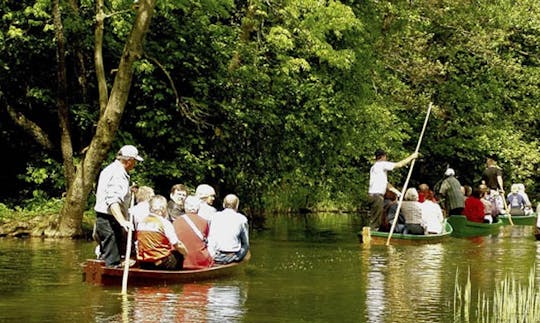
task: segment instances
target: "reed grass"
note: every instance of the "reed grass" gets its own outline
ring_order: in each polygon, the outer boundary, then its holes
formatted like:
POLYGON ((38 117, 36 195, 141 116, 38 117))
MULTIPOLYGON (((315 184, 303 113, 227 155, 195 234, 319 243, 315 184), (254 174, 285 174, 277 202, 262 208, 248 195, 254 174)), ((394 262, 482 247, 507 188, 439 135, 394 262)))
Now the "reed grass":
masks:
POLYGON ((467 280, 464 286, 459 285, 457 270, 456 275, 454 293, 454 322, 470 322, 471 318, 471 313, 475 318, 474 322, 490 323, 495 322, 505 322, 509 323, 528 322, 540 322, 540 292, 536 287, 535 270, 533 269, 529 272, 528 282, 523 284, 519 282, 512 276, 506 275, 504 280, 497 284, 492 295, 486 293, 479 290, 477 295, 476 304, 472 304, 471 291, 470 268, 469 269, 467 280))

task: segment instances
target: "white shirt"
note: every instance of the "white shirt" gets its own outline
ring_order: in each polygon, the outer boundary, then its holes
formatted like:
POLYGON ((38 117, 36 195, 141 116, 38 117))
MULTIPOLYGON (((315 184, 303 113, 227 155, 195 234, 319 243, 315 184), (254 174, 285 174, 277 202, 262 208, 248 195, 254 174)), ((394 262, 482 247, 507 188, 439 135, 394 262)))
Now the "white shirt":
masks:
POLYGON ((387 171, 392 171, 397 163, 386 161, 376 161, 370 170, 370 178, 368 194, 385 194, 387 189, 388 183, 387 171))
POLYGON ((422 217, 426 226, 426 232, 439 234, 443 232, 443 223, 444 219, 441 207, 436 203, 430 200, 426 200, 421 204, 422 210, 422 217))
POLYGON ((144 220, 145 217, 149 215, 150 212, 149 207, 149 201, 143 201, 141 202, 136 204, 136 205, 129 209, 129 213, 133 215, 134 225, 136 229, 138 223, 144 220))
POLYGON ((213 218, 217 211, 215 208, 203 201, 201 201, 200 207, 198 213, 198 215, 206 220, 210 223, 213 219, 213 218))
POLYGON ((213 218, 210 227, 208 238, 208 245, 210 253, 214 256, 217 251, 228 252, 238 252, 242 247, 240 238, 242 234, 245 234, 249 246, 248 221, 244 215, 231 209, 226 209, 216 213, 213 218))
POLYGON ((130 198, 130 177, 123 165, 120 161, 116 160, 115 161, 102 170, 99 176, 96 192, 96 203, 93 209, 97 212, 108 214, 112 214, 108 208, 114 203, 119 203, 125 212, 128 210, 130 198))

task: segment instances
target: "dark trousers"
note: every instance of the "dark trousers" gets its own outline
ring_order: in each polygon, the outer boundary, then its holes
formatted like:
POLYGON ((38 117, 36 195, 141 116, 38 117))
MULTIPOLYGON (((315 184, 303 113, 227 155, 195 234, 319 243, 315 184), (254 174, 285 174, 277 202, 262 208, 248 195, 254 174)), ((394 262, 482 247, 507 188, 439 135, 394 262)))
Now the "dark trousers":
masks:
POLYGON ((372 194, 368 195, 369 211, 370 222, 370 226, 372 230, 377 230, 380 226, 382 221, 382 217, 384 205, 384 196, 381 194, 372 194))
POLYGON ((126 240, 125 231, 116 220, 114 216, 102 213, 96 213, 96 232, 100 245, 101 258, 105 261, 106 266, 111 266, 120 265, 121 261, 121 255, 125 254, 126 248, 126 240))

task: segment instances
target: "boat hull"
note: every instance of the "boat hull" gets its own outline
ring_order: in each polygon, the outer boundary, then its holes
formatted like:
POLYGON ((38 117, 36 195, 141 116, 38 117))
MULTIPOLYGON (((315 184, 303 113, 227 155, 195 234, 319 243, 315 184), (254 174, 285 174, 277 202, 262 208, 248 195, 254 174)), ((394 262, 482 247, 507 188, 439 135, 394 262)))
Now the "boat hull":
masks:
POLYGON ((495 223, 483 223, 473 222, 467 221, 466 217, 462 215, 452 215, 446 219, 453 226, 453 236, 460 237, 465 237, 484 236, 498 233, 503 224, 502 220, 500 219, 495 223))
MULTIPOLYGON (((215 266, 203 269, 171 271, 165 270, 148 270, 132 267, 129 269, 128 280, 128 285, 148 285, 174 283, 189 283, 227 277, 239 273, 244 269, 244 265, 247 261, 247 259, 241 262, 215 266)), ((88 259, 83 265, 83 281, 91 284, 100 285, 121 285, 123 277, 124 268, 106 268, 103 260, 88 259)))
MULTIPOLYGON (((512 221, 514 225, 535 225, 537 220, 537 216, 535 212, 534 214, 530 215, 520 216, 511 216, 512 221)), ((511 223, 507 215, 506 214, 504 215, 499 215, 499 217, 503 223, 503 224, 507 225, 511 223)))
MULTIPOLYGON (((438 243, 442 242, 448 238, 452 234, 453 230, 452 226, 448 223, 446 223, 444 232, 440 234, 436 234, 418 235, 409 234, 393 233, 390 240, 390 244, 410 245, 429 244, 438 243)), ((370 233, 370 243, 378 245, 382 244, 386 244, 387 240, 388 240, 389 232, 375 231, 370 233)))

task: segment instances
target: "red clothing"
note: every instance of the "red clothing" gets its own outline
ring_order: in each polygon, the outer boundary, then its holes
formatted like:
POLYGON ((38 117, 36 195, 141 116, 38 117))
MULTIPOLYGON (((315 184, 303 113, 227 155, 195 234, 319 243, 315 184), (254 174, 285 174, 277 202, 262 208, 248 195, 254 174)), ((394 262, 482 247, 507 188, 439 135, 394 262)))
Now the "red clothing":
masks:
POLYGON ((462 212, 462 214, 466 216, 468 221, 475 222, 484 223, 484 218, 485 210, 484 203, 478 198, 473 196, 469 196, 465 201, 465 206, 462 212))
MULTIPOLYGON (((194 231, 182 215, 174 220, 173 224, 176 234, 183 243, 188 251, 188 255, 184 257, 183 269, 194 269, 207 268, 213 265, 213 259, 209 253, 207 248, 207 244, 201 240, 199 236, 194 231)), ((199 230, 203 237, 207 238, 209 230, 209 225, 206 220, 194 213, 187 214, 187 215, 199 230)))

